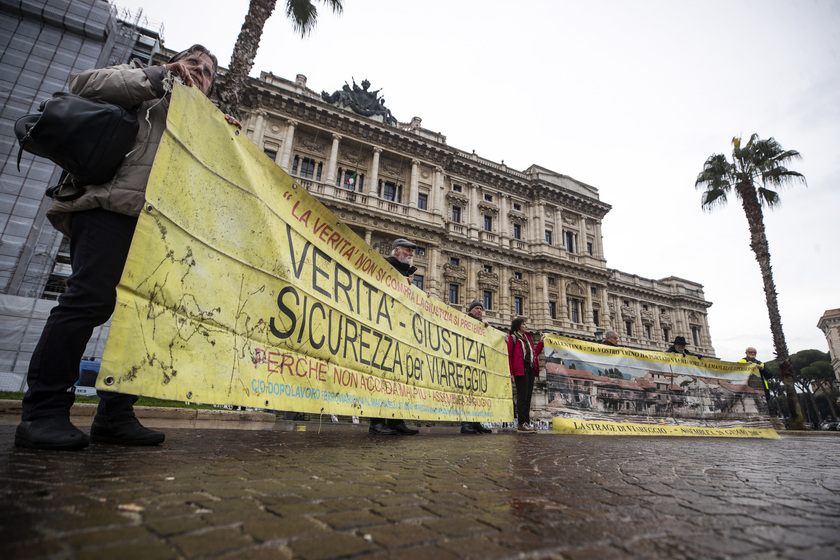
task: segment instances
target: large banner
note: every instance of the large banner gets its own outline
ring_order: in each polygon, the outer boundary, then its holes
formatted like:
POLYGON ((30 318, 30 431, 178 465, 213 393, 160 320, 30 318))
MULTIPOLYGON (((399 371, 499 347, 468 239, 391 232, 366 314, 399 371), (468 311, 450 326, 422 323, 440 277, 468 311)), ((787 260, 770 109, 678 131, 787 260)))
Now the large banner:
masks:
POLYGON ((758 381, 758 368, 753 364, 728 362, 670 353, 634 350, 597 344, 561 337, 550 336, 545 342, 546 372, 550 406, 577 411, 580 418, 619 417, 641 417, 660 421, 665 418, 719 421, 744 421, 767 417, 767 406, 763 390, 750 387, 750 377, 758 381))
POLYGON ((118 302, 96 388, 175 400, 285 410, 408 419, 460 420, 494 422, 512 420, 510 381, 504 335, 420 291, 239 132, 225 122, 222 114, 194 88, 175 87, 168 122, 149 182, 145 209, 140 218, 118 292, 118 302))

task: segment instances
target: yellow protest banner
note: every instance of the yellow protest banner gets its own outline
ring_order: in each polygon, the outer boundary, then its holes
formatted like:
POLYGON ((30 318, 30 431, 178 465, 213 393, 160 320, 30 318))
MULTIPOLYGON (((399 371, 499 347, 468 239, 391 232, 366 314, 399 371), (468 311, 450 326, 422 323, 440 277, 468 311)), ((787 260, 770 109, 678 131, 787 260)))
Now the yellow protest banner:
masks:
POLYGON ((285 410, 383 417, 497 422, 512 420, 511 393, 504 334, 421 292, 240 133, 195 88, 176 87, 170 104, 169 117, 148 185, 146 206, 139 220, 118 293, 118 301, 96 388, 168 399, 285 410))
POLYGON ((643 424, 619 422, 581 420, 562 418, 553 418, 553 431, 562 434, 591 435, 635 436, 665 436, 751 438, 780 439, 779 433, 770 428, 732 427, 726 428, 657 424, 643 424))
POLYGON ((672 353, 617 347, 552 335, 545 339, 546 381, 549 398, 548 408, 552 410, 554 431, 565 434, 598 435, 645 435, 778 438, 768 415, 767 401, 763 391, 750 386, 750 379, 759 380, 755 364, 737 363, 672 353))

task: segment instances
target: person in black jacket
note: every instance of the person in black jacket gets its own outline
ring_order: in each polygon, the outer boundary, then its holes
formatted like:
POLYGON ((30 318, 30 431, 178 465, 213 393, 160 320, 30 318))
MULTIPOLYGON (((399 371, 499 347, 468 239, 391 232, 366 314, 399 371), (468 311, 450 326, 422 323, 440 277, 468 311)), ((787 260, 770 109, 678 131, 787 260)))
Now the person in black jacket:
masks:
POLYGON ((685 338, 681 336, 677 336, 674 341, 671 347, 665 351, 668 353, 674 353, 681 354, 685 356, 694 356, 699 358, 703 357, 697 354, 691 352, 686 349, 686 342, 685 338))
MULTIPOLYGON (((485 434, 492 433, 492 429, 484 428, 480 422, 461 422, 461 427, 460 432, 463 434, 485 434)), ((473 300, 468 308, 467 314, 477 321, 487 325, 488 321, 483 318, 484 306, 477 300, 473 300)))
POLYGON ((208 96, 212 90, 217 71, 217 59, 205 47, 196 44, 175 56, 165 65, 145 67, 136 63, 84 71, 73 75, 69 85, 70 92, 87 98, 98 99, 127 108, 138 106, 142 117, 135 148, 128 154, 112 179, 87 191, 74 201, 53 201, 46 215, 54 227, 69 237, 72 272, 67 282, 67 290, 52 310, 30 360, 27 379, 28 389, 22 401, 22 417, 15 433, 15 447, 51 450, 73 450, 85 448, 91 443, 141 446, 161 444, 165 438, 164 433, 148 429, 137 420, 133 408, 136 396, 102 391, 98 392, 100 399, 88 436, 70 422, 70 410, 75 398, 73 386, 79 377, 80 361, 94 328, 106 322, 115 309, 117 286, 124 267, 136 224, 145 200, 145 189, 160 140, 165 128, 170 94, 165 86, 168 77, 174 76, 208 96))
MULTIPOLYGON (((417 268, 413 266, 413 259, 414 251, 417 246, 404 238, 400 238, 393 241, 391 256, 386 259, 399 273, 408 278, 408 282, 413 282, 413 276, 417 268)), ((419 433, 419 430, 409 428, 402 419, 397 419, 371 418, 370 423, 369 432, 378 435, 415 435, 419 433)))

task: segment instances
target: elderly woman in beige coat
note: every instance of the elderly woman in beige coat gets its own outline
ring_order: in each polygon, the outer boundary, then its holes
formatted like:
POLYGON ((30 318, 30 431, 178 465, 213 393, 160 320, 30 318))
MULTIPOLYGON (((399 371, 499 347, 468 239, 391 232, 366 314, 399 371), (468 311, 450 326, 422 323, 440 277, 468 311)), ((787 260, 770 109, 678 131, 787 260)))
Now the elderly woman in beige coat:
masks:
POLYGON ((80 96, 99 99, 128 108, 139 106, 140 127, 135 144, 112 179, 104 184, 87 188, 80 198, 67 202, 54 202, 48 210, 47 217, 57 229, 69 237, 72 272, 67 282, 67 289, 51 312, 31 360, 27 377, 28 389, 22 402, 22 420, 16 431, 15 446, 28 448, 60 450, 82 449, 92 442, 123 445, 155 445, 163 442, 165 434, 142 427, 132 409, 137 396, 103 392, 88 436, 70 423, 69 412, 74 400, 73 386, 78 379, 80 361, 94 328, 108 321, 116 305, 116 290, 127 256, 136 224, 145 199, 145 189, 159 143, 165 128, 169 101, 166 84, 170 76, 177 76, 188 86, 195 86, 207 96, 212 90, 217 68, 217 59, 202 45, 194 45, 162 66, 142 67, 136 63, 82 72, 72 76, 69 90, 80 96))

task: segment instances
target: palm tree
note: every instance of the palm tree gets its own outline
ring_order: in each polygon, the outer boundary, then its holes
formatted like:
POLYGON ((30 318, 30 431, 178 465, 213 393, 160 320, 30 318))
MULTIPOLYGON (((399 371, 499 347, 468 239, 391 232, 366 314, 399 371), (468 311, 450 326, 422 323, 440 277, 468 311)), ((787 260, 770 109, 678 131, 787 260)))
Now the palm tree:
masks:
MULTIPOLYGON (((218 89, 219 107, 224 112, 240 119, 238 108, 249 74, 252 69, 266 21, 274 12, 278 0, 250 0, 248 12, 234 47, 226 80, 220 84, 218 89)), ((310 0, 285 0, 285 16, 293 22, 293 28, 302 38, 307 36, 314 28, 317 22, 318 10, 310 0)), ((334 13, 341 14, 343 10, 342 0, 320 0, 332 9, 334 13)))
POLYGON ((788 162, 801 158, 799 152, 792 150, 784 150, 774 138, 762 140, 754 133, 743 147, 740 136, 733 138, 732 163, 722 154, 714 154, 707 159, 695 183, 695 188, 704 189, 701 206, 706 210, 725 205, 729 192, 733 191, 742 204, 748 223, 750 235, 750 246, 760 267, 776 356, 785 390, 790 417, 790 429, 805 429, 803 416, 795 388, 793 372, 782 326, 770 260, 770 254, 763 221, 763 205, 772 208, 780 203, 779 193, 767 187, 779 188, 798 182, 806 184, 804 176, 800 173, 787 169, 788 162))

